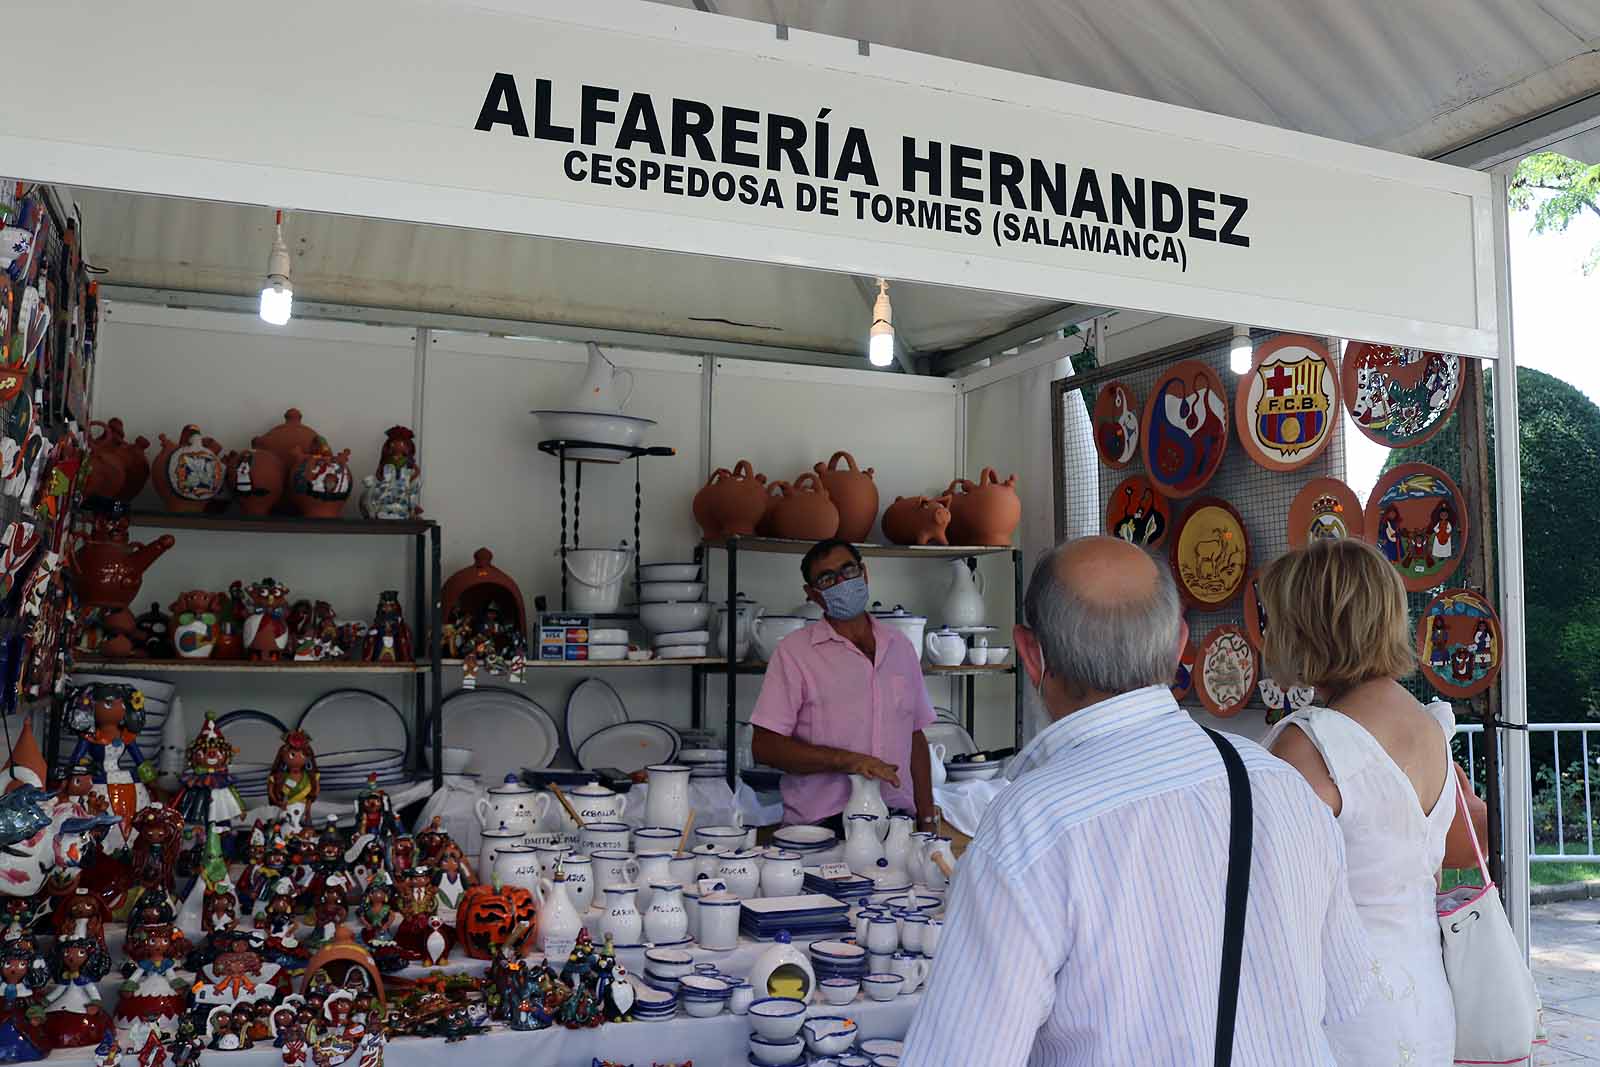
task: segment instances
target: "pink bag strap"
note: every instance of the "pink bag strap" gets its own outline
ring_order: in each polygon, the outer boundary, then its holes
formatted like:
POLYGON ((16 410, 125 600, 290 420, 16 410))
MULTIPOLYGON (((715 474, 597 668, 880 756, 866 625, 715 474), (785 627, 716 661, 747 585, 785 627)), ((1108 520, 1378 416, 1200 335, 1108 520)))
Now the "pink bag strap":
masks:
POLYGON ((1485 889, 1493 888, 1495 884, 1488 871, 1485 856, 1481 847, 1461 783, 1460 777, 1456 773, 1454 765, 1448 769, 1457 791, 1458 809, 1465 818, 1473 850, 1485 889))

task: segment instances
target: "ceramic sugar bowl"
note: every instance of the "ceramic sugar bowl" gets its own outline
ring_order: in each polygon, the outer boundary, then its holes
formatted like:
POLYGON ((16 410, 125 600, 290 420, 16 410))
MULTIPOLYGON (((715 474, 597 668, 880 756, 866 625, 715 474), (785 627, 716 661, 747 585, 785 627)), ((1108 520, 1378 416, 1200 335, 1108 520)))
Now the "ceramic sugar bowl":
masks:
MULTIPOLYGON (((567 790, 567 796, 578 816, 586 823, 615 823, 621 821, 626 801, 625 796, 614 792, 599 783, 591 783, 567 790)), ((578 827, 574 826, 570 830, 575 831, 578 827)))
POLYGON ((539 827, 549 811, 552 798, 549 794, 535 789, 520 781, 516 775, 507 774, 502 784, 490 788, 474 804, 481 827, 487 828, 501 825, 520 831, 525 835, 539 827))

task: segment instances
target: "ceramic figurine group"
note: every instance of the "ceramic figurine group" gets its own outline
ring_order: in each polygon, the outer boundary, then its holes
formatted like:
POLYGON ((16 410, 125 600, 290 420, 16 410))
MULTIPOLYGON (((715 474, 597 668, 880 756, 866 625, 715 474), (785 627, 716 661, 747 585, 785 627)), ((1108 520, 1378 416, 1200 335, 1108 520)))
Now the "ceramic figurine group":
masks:
POLYGON ((453 608, 442 631, 443 655, 448 658, 460 658, 463 662, 462 688, 475 689, 480 672, 505 676, 511 683, 520 683, 526 666, 527 646, 526 637, 515 619, 503 617, 498 602, 486 599, 478 612, 470 617, 461 605, 453 608))

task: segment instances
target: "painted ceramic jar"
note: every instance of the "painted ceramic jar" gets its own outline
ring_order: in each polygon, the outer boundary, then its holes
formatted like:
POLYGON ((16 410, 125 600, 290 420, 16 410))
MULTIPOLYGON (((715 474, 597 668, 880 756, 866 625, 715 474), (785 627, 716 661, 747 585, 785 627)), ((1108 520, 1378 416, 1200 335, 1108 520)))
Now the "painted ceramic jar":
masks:
POLYGON ((643 920, 637 906, 637 886, 630 884, 607 887, 604 892, 604 914, 599 922, 602 934, 610 937, 615 946, 630 946, 640 944, 643 936, 643 920))
POLYGON ((321 436, 315 438, 309 448, 295 450, 292 459, 288 492, 289 501, 302 516, 313 518, 338 518, 352 490, 353 480, 349 465, 350 450, 346 449, 336 454, 321 436))
POLYGON ((241 513, 248 516, 264 516, 269 514, 283 497, 286 480, 286 469, 276 453, 264 448, 253 448, 229 453, 227 458, 229 487, 239 504, 241 513))
POLYGON ((155 489, 168 511, 178 513, 201 513, 221 498, 226 482, 226 472, 220 443, 204 435, 196 425, 183 426, 176 441, 160 434, 160 448, 153 467, 155 489))

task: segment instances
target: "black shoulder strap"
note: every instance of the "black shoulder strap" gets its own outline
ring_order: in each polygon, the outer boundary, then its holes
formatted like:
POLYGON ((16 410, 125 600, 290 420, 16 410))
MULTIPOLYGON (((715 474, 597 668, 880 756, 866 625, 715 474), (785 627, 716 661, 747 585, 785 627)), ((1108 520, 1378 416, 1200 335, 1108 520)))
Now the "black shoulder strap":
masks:
POLYGON ((1253 814, 1251 790, 1247 772, 1234 746, 1219 733, 1208 728, 1206 732, 1217 747, 1228 774, 1231 809, 1228 863, 1225 894, 1225 911, 1214 1059, 1215 1067, 1228 1067, 1231 1063, 1242 958, 1243 941, 1252 853, 1253 814))

